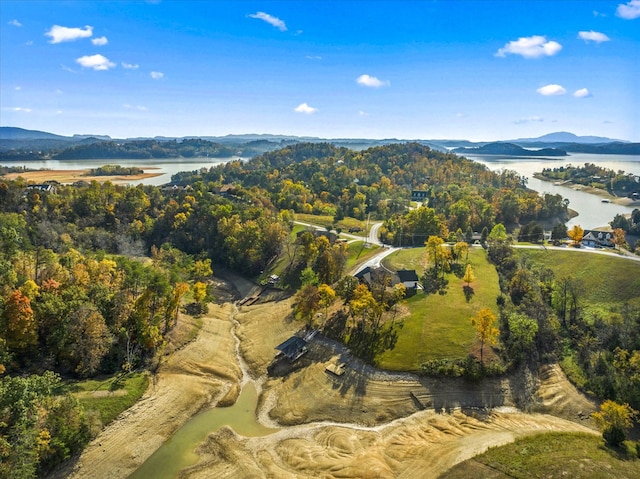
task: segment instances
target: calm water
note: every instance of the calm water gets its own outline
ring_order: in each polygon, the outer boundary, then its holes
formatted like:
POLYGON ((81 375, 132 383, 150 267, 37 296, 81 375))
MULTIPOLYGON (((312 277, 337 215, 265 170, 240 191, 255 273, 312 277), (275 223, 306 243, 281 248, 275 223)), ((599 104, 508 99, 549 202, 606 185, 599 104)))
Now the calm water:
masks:
MULTIPOLYGON (((578 224, 588 229, 606 225, 618 214, 631 213, 634 208, 616 205, 612 203, 602 203, 600 197, 536 179, 533 174, 545 168, 555 168, 569 165, 580 166, 586 163, 593 163, 613 170, 640 175, 640 156, 619 155, 574 154, 564 158, 542 159, 532 159, 492 156, 468 156, 468 158, 483 164, 493 171, 499 171, 503 169, 511 169, 528 178, 528 187, 542 193, 559 194, 570 200, 570 208, 578 212, 579 216, 571 220, 568 225, 578 224)), ((45 168, 54 170, 67 169, 85 169, 108 164, 118 164, 123 166, 154 167, 162 175, 141 180, 143 184, 161 185, 169 182, 173 174, 182 171, 192 171, 207 168, 239 158, 198 158, 188 159, 180 158, 124 160, 120 159, 80 160, 52 160, 28 162, 27 166, 34 169, 45 168)), ((23 165, 24 162, 3 161, 4 165, 14 166, 23 165)))
POLYGON ((634 207, 621 206, 611 203, 602 203, 600 196, 574 190, 565 186, 561 186, 534 178, 533 173, 541 172, 543 168, 556 168, 569 165, 581 166, 587 163, 593 163, 603 167, 617 171, 620 170, 640 176, 640 156, 622 155, 574 154, 565 158, 553 159, 529 159, 492 156, 466 156, 470 159, 486 165, 491 171, 499 171, 505 169, 514 170, 528 178, 528 187, 541 193, 559 194, 570 200, 569 207, 580 214, 566 224, 570 227, 577 223, 584 228, 589 229, 607 225, 618 214, 627 214, 632 212, 634 207))
POLYGON ((256 420, 256 409, 258 396, 254 383, 250 381, 244 385, 236 403, 229 407, 217 407, 203 412, 193 417, 185 424, 134 472, 128 479, 169 479, 178 477, 179 471, 189 466, 197 461, 198 457, 195 450, 206 438, 210 434, 216 432, 221 426, 229 426, 239 435, 247 437, 257 437, 269 435, 278 430, 265 427, 256 420))
POLYGON ((231 157, 227 158, 189 158, 133 159, 107 159, 85 160, 48 160, 23 162, 19 161, 2 161, 2 165, 13 166, 25 166, 32 169, 70 170, 95 168, 102 165, 109 164, 117 164, 123 166, 136 166, 143 169, 148 168, 154 168, 154 170, 147 170, 147 172, 157 172, 162 174, 152 178, 147 178, 134 183, 140 183, 154 185, 162 185, 170 182, 173 174, 184 171, 194 171, 203 168, 207 168, 241 158, 237 157, 231 157))

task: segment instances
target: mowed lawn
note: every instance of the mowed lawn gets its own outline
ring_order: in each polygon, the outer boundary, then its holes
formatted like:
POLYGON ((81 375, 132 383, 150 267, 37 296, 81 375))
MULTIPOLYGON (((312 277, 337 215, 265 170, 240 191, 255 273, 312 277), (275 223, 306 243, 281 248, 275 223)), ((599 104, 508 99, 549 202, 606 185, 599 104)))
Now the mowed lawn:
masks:
POLYGON ((517 249, 517 254, 522 257, 527 257, 529 264, 544 266, 552 270, 558 280, 564 277, 579 280, 582 301, 585 306, 607 308, 627 302, 640 306, 640 262, 614 256, 577 251, 568 251, 528 249, 517 249))
MULTIPOLYGON (((472 247, 468 256, 476 278, 470 285, 474 293, 468 302, 463 289, 465 283, 453 274, 446 275, 449 282, 446 295, 434 294, 426 295, 421 292, 406 300, 406 304, 410 311, 409 316, 403 318, 403 326, 398 331, 398 339, 394 349, 385 352, 376 358, 378 366, 384 369, 418 371, 425 361, 437 359, 464 359, 478 347, 474 328, 471 323, 471 319, 482 307, 489 307, 497 317, 498 311, 496 300, 499 294, 498 276, 495 268, 488 260, 484 248, 472 247)), ((420 277, 423 273, 423 259, 425 248, 399 250, 385 259, 384 264, 391 269, 415 269, 420 277)), ((485 345, 485 357, 488 352, 485 345)))

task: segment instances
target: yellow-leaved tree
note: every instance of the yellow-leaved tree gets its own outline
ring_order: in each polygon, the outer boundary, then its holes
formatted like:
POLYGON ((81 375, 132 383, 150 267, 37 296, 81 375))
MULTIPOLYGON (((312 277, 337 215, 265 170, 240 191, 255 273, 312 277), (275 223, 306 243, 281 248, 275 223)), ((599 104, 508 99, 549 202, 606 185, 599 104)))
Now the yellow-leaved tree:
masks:
POLYGON ((606 400, 600 407, 599 411, 592 414, 593 419, 600 430, 607 444, 614 446, 620 445, 626 438, 626 430, 633 426, 633 418, 638 414, 627 404, 620 404, 611 400, 606 400))
POLYGON ((572 240, 574 245, 578 245, 582 240, 584 235, 584 229, 579 225, 575 225, 567 232, 567 236, 572 240))
POLYGON ((478 311, 477 315, 471 318, 471 321, 476 330, 476 334, 481 343, 481 363, 483 363, 483 349, 485 344, 495 344, 499 333, 499 330, 493 326, 497 318, 489 308, 483 308, 478 311))

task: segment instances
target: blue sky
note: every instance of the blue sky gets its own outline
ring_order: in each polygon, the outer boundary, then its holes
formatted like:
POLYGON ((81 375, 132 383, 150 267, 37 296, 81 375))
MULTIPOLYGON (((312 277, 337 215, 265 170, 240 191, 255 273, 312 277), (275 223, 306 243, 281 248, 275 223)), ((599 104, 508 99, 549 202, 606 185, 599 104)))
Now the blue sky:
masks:
POLYGON ((248 133, 290 134, 299 136, 421 139, 454 138, 493 140, 532 137, 559 130, 640 142, 640 0, 596 1, 357 1, 282 1, 278 2, 159 0, 137 1, 72 1, 0 0, 0 124, 63 134, 104 134, 119 138, 145 136, 213 136, 248 133))

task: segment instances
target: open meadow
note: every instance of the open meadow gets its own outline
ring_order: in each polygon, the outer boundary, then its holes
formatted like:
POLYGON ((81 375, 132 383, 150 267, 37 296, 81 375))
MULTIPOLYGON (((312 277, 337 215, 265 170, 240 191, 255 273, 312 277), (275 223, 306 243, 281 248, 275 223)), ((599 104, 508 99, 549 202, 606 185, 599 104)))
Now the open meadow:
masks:
MULTIPOLYGON (((468 299, 464 291, 465 282, 453 273, 448 273, 445 278, 449 281, 445 294, 432 294, 426 295, 421 291, 406 300, 408 315, 402 318, 402 326, 398 333, 398 338, 395 348, 384 352, 377 359, 378 366, 384 369, 394 370, 419 371, 423 362, 431 360, 460 360, 477 351, 475 331, 470 319, 482 308, 489 308, 497 315, 496 299, 499 294, 498 276, 493 265, 488 260, 483 248, 471 248, 469 252, 469 263, 472 267, 476 278, 470 285, 472 293, 468 299)), ((385 258, 384 264, 391 269, 415 269, 420 277, 424 273, 423 260, 425 248, 413 248, 399 251, 385 258)), ((485 358, 491 358, 490 348, 485 346, 485 358)))

